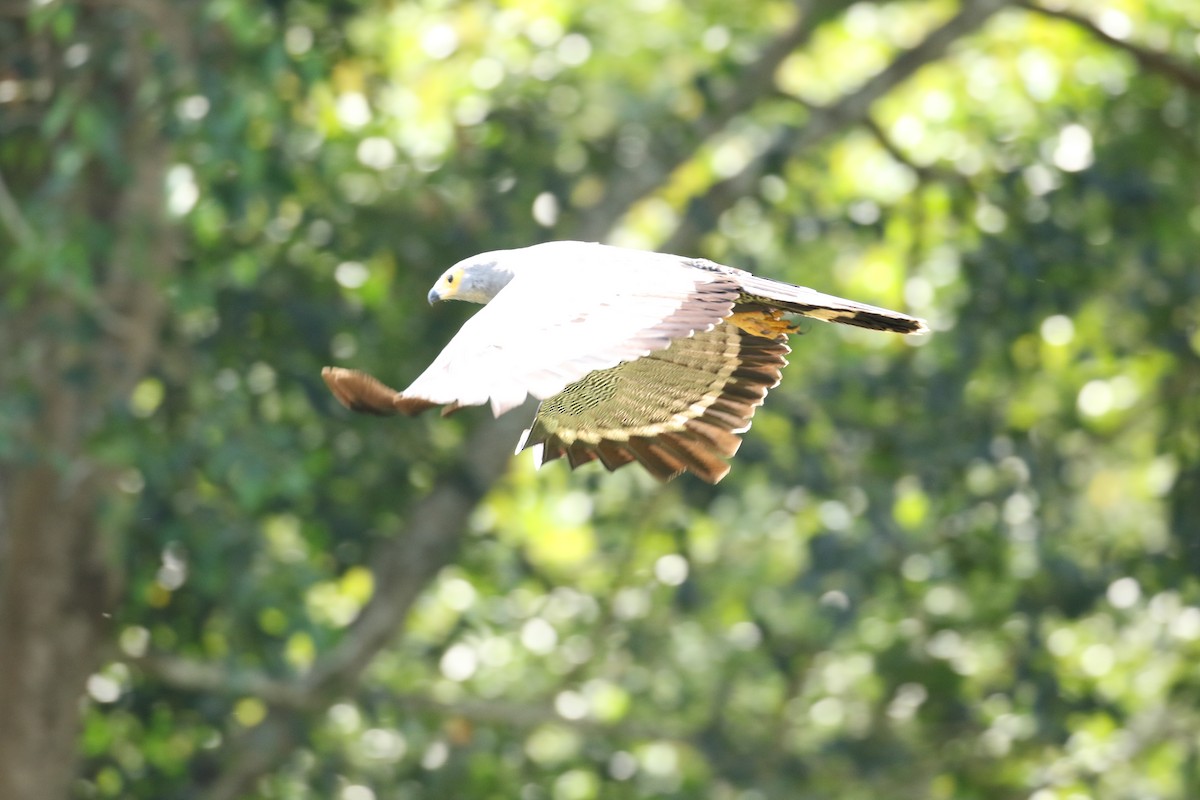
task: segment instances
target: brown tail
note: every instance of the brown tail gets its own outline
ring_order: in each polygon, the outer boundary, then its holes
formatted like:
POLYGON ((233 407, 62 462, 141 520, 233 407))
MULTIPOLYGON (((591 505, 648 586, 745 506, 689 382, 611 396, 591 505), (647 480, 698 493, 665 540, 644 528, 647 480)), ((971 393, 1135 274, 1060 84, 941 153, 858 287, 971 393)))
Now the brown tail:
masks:
POLYGON ((919 334, 927 332, 929 328, 924 320, 903 313, 826 294, 811 289, 748 274, 740 280, 744 291, 765 305, 825 321, 851 325, 870 329, 905 334, 919 334))
POLYGON ((341 404, 352 411, 382 416, 389 416, 399 413, 411 416, 418 414, 438 404, 419 398, 407 397, 365 372, 337 367, 326 366, 322 370, 322 377, 331 391, 341 404))

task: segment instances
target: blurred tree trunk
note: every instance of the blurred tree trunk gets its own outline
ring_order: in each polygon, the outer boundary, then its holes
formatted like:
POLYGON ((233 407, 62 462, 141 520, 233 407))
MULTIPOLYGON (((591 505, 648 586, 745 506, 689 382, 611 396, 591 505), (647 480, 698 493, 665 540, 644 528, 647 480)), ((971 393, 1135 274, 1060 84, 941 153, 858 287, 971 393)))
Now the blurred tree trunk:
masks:
MULTIPOLYGON (((121 584, 113 537, 119 533, 103 522, 116 468, 93 459, 88 446, 114 409, 121 407, 155 355, 165 308, 160 289, 171 270, 170 232, 163 215, 163 176, 171 155, 157 115, 145 111, 144 89, 152 74, 152 37, 172 29, 168 5, 141 3, 136 13, 113 15, 109 9, 79 12, 78 36, 91 43, 95 69, 68 74, 62 67, 64 50, 71 44, 22 19, 28 35, 24 79, 54 83, 49 102, 26 104, 26 122, 16 131, 32 153, 54 144, 42 141, 56 97, 69 88, 100 108, 120 109, 107 120, 119 151, 90 162, 63 188, 46 190, 50 181, 64 182, 52 159, 0 162, 15 179, 0 185, 7 201, 0 227, 0 246, 14 256, 12 282, 28 294, 23 312, 0 319, 0 385, 30 401, 19 421, 7 421, 10 444, 0 459, 0 800, 66 797, 74 778, 81 702, 89 676, 102 664, 110 612, 121 584), (64 223, 69 209, 87 218, 102 235, 85 238, 64 223), (83 257, 67 258, 65 244, 82 245, 83 257), (37 202, 50 195, 60 214, 37 202), (29 169, 32 163, 46 163, 45 172, 29 169)), ((68 123, 59 139, 77 138, 81 134, 68 123)))

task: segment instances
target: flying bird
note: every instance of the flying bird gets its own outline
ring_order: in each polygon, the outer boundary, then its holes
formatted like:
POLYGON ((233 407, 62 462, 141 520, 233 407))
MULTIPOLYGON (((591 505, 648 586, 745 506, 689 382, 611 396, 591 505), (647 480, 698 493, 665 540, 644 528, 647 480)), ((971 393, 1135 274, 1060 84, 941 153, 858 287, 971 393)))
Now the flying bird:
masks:
POLYGON ((565 457, 572 468, 598 459, 610 472, 635 460, 663 482, 687 471, 712 484, 724 477, 756 410, 779 380, 789 352, 787 337, 798 329, 782 316, 791 314, 898 334, 923 334, 928 326, 919 318, 766 278, 707 260, 576 241, 559 241, 471 256, 446 270, 428 294, 429 303, 453 299, 485 304, 459 331, 427 369, 406 389, 398 392, 362 371, 326 366, 321 375, 337 399, 350 410, 379 415, 414 415, 439 404, 444 415, 466 406, 490 404, 495 417, 523 404, 529 394, 542 401, 516 449, 534 448, 538 464, 565 457))

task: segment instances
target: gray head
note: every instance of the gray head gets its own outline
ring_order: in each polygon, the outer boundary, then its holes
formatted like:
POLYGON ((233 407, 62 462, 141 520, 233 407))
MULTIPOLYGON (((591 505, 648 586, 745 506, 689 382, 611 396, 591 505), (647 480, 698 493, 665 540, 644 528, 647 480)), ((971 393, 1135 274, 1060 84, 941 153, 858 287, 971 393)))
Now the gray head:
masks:
POLYGON ((513 278, 512 251, 492 251, 470 257, 459 262, 445 271, 429 292, 428 299, 430 303, 453 299, 484 304, 490 301, 513 278))

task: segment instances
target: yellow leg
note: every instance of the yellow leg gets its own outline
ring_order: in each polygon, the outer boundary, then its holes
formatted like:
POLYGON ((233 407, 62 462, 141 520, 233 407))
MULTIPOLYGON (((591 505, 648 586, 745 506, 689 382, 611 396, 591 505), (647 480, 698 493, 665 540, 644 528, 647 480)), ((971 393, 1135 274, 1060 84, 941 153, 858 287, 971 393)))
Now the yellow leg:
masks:
POLYGON ((736 312, 728 317, 725 321, 752 335, 773 340, 799 331, 799 327, 783 319, 783 312, 777 309, 762 309, 760 310, 736 312))

